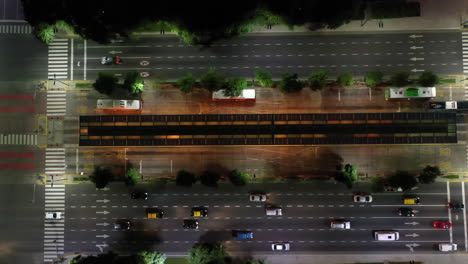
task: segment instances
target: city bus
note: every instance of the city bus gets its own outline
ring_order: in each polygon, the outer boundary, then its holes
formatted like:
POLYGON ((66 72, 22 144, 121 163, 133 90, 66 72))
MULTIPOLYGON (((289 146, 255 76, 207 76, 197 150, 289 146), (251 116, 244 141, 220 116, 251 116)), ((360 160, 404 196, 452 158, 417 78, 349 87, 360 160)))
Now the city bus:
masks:
POLYGON ((408 87, 396 88, 390 87, 392 88, 388 88, 385 92, 385 98, 386 100, 393 99, 405 99, 409 100, 414 99, 430 99, 436 97, 436 88, 434 87, 408 87))
POLYGON ((143 101, 141 100, 118 100, 104 99, 101 99, 97 100, 97 110, 103 112, 107 114, 137 114, 141 113, 143 105, 143 101))
POLYGON ((245 89, 243 90, 241 95, 237 97, 230 96, 226 96, 225 94, 225 90, 223 89, 212 93, 212 100, 215 101, 221 101, 225 102, 236 101, 254 101, 256 100, 256 96, 255 89, 245 89))

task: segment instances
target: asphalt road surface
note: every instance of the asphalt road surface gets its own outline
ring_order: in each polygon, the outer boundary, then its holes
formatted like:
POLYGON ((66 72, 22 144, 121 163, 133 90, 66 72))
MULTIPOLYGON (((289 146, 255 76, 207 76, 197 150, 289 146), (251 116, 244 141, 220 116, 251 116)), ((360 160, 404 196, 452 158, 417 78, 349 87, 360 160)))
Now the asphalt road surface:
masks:
POLYGON ((75 66, 73 76, 78 79, 94 79, 99 71, 110 71, 120 75, 131 70, 149 73, 151 77, 162 73, 167 79, 176 79, 191 71, 196 76, 200 76, 213 66, 229 77, 238 76, 250 79, 254 77, 255 70, 261 68, 270 71, 275 79, 285 72, 297 73, 301 77, 307 77, 310 72, 326 69, 330 71, 330 77, 349 71, 355 75, 363 76, 371 70, 380 69, 387 75, 400 71, 410 71, 415 74, 426 70, 435 72, 441 75, 462 73, 461 52, 461 32, 427 32, 415 34, 407 33, 363 34, 266 34, 253 34, 216 43, 209 47, 191 46, 180 43, 177 37, 141 36, 136 40, 116 42, 106 46, 99 45, 90 41, 85 44, 77 40, 73 54, 75 66), (101 56, 122 56, 123 65, 100 65, 101 56))
MULTIPOLYGON (((291 254, 306 253, 334 252, 338 253, 363 252, 375 254, 381 252, 434 252, 437 243, 450 242, 458 243, 460 251, 466 251, 466 211, 452 212, 446 208, 447 200, 462 201, 466 183, 438 183, 430 185, 422 185, 414 191, 421 199, 421 204, 412 206, 417 212, 415 217, 401 217, 397 215, 397 208, 402 207, 401 200, 402 193, 392 193, 374 194, 374 202, 367 204, 357 204, 352 201, 352 192, 340 184, 336 185, 331 182, 313 182, 290 184, 252 184, 241 188, 237 188, 227 183, 221 183, 219 187, 214 189, 197 185, 190 188, 182 188, 169 184, 158 190, 150 185, 141 185, 134 188, 128 188, 121 184, 112 184, 108 190, 95 190, 92 184, 72 185, 67 186, 65 233, 65 252, 99 252, 100 248, 120 252, 131 252, 148 248, 175 253, 183 253, 196 242, 220 241, 234 254, 245 252, 267 253, 271 251, 271 242, 284 241, 291 243, 291 254), (182 225, 183 219, 190 219, 190 209, 194 206, 204 206, 209 209, 208 216, 199 219, 200 228, 196 230, 183 230, 182 225), (249 201, 248 194, 255 191, 264 191, 269 194, 266 204, 283 207, 283 216, 265 216, 265 203, 249 201), (400 240, 392 242, 375 242, 372 235, 374 230, 394 230, 400 232, 400 240), (332 219, 346 219, 351 221, 351 230, 330 230, 329 223, 332 219), (232 230, 251 230, 254 234, 254 240, 238 240, 232 236, 232 230), (118 219, 129 219, 134 225, 129 231, 113 230, 113 224, 118 219), (165 211, 164 219, 146 219, 145 208, 158 208, 165 211), (149 200, 130 200, 129 193, 134 189, 150 191, 149 200), (453 229, 445 230, 433 229, 432 224, 436 220, 451 220, 454 224, 453 229)), ((368 184, 359 184, 352 191, 368 190, 368 184)))

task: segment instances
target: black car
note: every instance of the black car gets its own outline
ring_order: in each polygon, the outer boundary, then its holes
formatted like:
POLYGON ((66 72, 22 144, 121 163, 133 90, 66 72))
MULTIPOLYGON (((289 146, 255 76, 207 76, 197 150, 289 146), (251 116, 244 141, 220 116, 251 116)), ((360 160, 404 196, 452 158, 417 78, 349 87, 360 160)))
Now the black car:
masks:
POLYGON ((413 209, 409 208, 400 208, 398 209, 398 213, 400 216, 407 217, 414 217, 415 214, 413 209))
POLYGON ((198 229, 198 222, 197 220, 189 219, 185 219, 183 222, 183 228, 186 229, 198 229))
POLYGON ((134 199, 140 199, 147 200, 148 198, 148 193, 146 192, 142 192, 136 191, 131 193, 131 198, 134 199))
POLYGON ((114 229, 119 230, 129 230, 131 227, 131 222, 129 220, 123 219, 119 219, 121 220, 117 220, 114 225, 114 229))
POLYGON ((462 209, 464 208, 464 204, 462 203, 453 202, 449 202, 448 204, 448 208, 453 210, 457 210, 462 209))

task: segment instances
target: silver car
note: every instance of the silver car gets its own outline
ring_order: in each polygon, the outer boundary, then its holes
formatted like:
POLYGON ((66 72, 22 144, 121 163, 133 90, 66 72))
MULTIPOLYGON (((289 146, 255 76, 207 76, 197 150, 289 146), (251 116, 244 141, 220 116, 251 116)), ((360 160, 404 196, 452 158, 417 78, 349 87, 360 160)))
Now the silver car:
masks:
POLYGON ((372 196, 368 194, 355 194, 353 198, 354 202, 361 203, 371 203, 373 200, 372 196))
POLYGON ((343 230, 350 229, 350 221, 348 221, 340 219, 335 219, 337 220, 332 220, 330 223, 330 228, 332 229, 336 229, 343 230))

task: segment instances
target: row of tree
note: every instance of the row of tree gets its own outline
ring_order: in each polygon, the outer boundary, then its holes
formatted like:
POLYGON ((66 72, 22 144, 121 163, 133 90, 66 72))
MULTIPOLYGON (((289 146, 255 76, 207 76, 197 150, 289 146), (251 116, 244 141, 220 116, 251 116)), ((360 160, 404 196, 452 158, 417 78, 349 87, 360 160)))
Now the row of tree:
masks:
POLYGON ((47 1, 27 0, 22 0, 26 20, 33 26, 35 35, 40 39, 48 43, 53 40, 57 29, 65 29, 69 32, 74 32, 84 38, 91 39, 102 44, 109 43, 116 38, 129 38, 135 30, 152 31, 158 31, 163 34, 167 31, 175 32, 183 42, 190 44, 202 44, 207 45, 219 39, 228 38, 251 32, 255 26, 261 25, 268 29, 275 25, 284 24, 292 28, 296 26, 306 26, 311 30, 326 28, 337 28, 353 19, 364 20, 364 12, 369 6, 375 12, 368 12, 381 18, 385 17, 389 10, 396 10, 391 17, 408 15, 401 10, 414 10, 419 11, 419 4, 405 1, 385 1, 385 7, 370 4, 379 1, 347 0, 313 0, 305 2, 301 0, 278 1, 258 0, 252 0, 243 2, 235 1, 168 1, 162 2, 140 1, 118 1, 113 5, 104 5, 98 1, 89 4, 83 5, 73 0, 51 0, 47 1))
MULTIPOLYGON (((177 173, 176 180, 176 184, 180 186, 192 186, 198 180, 200 180, 200 183, 206 186, 212 187, 216 187, 221 177, 219 173, 212 171, 206 171, 202 173, 198 178, 192 173, 185 170, 181 170, 177 173)), ((238 170, 233 170, 228 173, 228 178, 230 182, 234 185, 239 186, 243 186, 247 184, 251 176, 249 174, 242 172, 238 170)))
MULTIPOLYGON (((104 167, 96 166, 93 172, 88 178, 96 185, 96 188, 101 189, 106 187, 108 183, 117 178, 113 171, 110 167, 104 167)), ((123 180, 127 186, 133 186, 139 182, 141 178, 141 176, 138 170, 134 168, 129 168, 125 173, 123 180)))
MULTIPOLYGON (((223 245, 219 243, 198 243, 189 249, 187 258, 186 259, 188 264, 227 264, 231 263, 248 264, 266 264, 265 260, 258 260, 250 258, 244 259, 238 259, 234 260, 227 252, 223 245)), ((83 256, 79 255, 71 260, 69 264, 164 264, 167 258, 166 255, 157 251, 144 251, 128 256, 121 256, 111 251, 104 254, 100 254, 96 256, 83 256)))
MULTIPOLYGON (((292 73, 283 73, 280 81, 274 81, 270 72, 259 68, 255 73, 255 78, 260 85, 264 87, 278 87, 283 93, 291 93, 298 92, 307 86, 314 90, 318 90, 323 88, 328 84, 336 83, 342 87, 348 87, 354 85, 355 81, 353 75, 348 72, 342 73, 334 80, 329 80, 328 70, 321 70, 316 72, 312 72, 306 80, 302 80, 298 78, 298 74, 292 73)), ((212 92, 224 89, 226 96, 237 96, 241 95, 243 90, 249 85, 245 78, 238 77, 228 78, 214 68, 210 68, 206 73, 201 76, 199 80, 190 72, 177 80, 177 85, 182 92, 187 93, 191 92, 198 85, 212 92)), ((131 72, 127 73, 123 83, 119 83, 119 79, 113 73, 100 72, 93 86, 99 92, 108 95, 122 98, 131 98, 143 92, 144 88, 144 83, 138 72, 131 72)), ((389 80, 385 83, 383 74, 380 70, 375 70, 370 72, 365 76, 364 81, 369 87, 375 87, 383 84, 389 84, 398 87, 408 86, 414 82, 408 78, 411 75, 407 72, 398 72, 391 76, 389 80)), ((425 71, 419 77, 416 82, 420 85, 426 87, 432 87, 439 82, 439 77, 430 71, 425 71)))
MULTIPOLYGON (((255 73, 255 78, 262 87, 270 87, 277 86, 282 92, 287 93, 298 92, 307 86, 314 90, 318 90, 324 88, 329 83, 336 83, 343 87, 348 87, 355 84, 355 80, 352 74, 348 72, 342 73, 334 80, 329 80, 328 71, 322 70, 310 73, 309 77, 305 80, 299 79, 297 74, 293 73, 283 73, 280 81, 275 82, 272 77, 271 73, 263 69, 258 69, 255 73)), ((245 78, 236 77, 228 79, 214 68, 210 68, 208 72, 200 77, 200 82, 201 86, 213 92, 222 89, 226 89, 226 96, 237 96, 241 94, 243 89, 247 87, 247 82, 245 78)), ((378 70, 373 70, 366 75, 364 79, 365 84, 372 88, 380 85, 387 84, 398 87, 401 87, 413 84, 413 80, 409 80, 410 74, 403 71, 393 74, 387 82, 384 81, 384 73, 378 70)), ((188 73, 176 82, 182 92, 186 93, 191 92, 197 83, 197 79, 192 73, 188 73)), ((425 71, 417 78, 416 83, 424 87, 432 87, 439 82, 439 77, 435 74, 429 71, 425 71)))
POLYGON ((420 183, 427 184, 435 182, 436 178, 442 175, 440 169, 436 166, 431 166, 427 165, 417 176, 406 171, 398 171, 386 178, 378 177, 373 177, 371 187, 373 192, 383 192, 386 186, 396 189, 400 188, 404 191, 408 191, 417 186, 418 182, 420 183))

